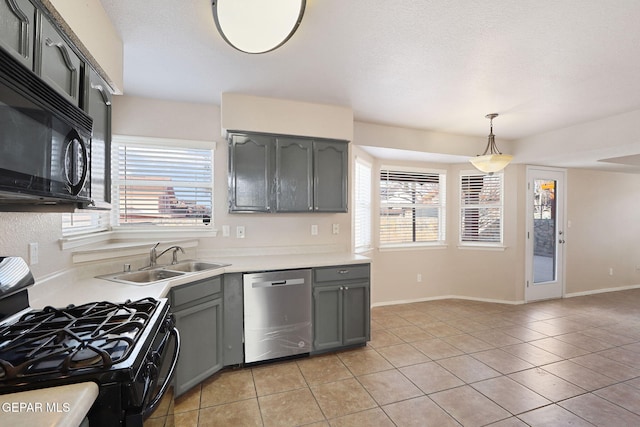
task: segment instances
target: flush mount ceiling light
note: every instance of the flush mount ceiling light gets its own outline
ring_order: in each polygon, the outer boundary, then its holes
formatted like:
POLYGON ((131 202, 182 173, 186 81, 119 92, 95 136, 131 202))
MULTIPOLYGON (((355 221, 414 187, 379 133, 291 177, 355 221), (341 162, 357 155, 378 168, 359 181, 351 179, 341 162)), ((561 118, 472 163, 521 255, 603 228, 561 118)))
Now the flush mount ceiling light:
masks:
POLYGON ((490 133, 488 136, 488 141, 487 146, 483 154, 476 157, 470 160, 474 167, 483 172, 490 174, 497 172, 505 168, 510 162, 513 156, 504 154, 501 153, 498 149, 495 142, 495 136, 493 132, 492 120, 499 115, 496 113, 492 113, 485 116, 486 118, 490 119, 490 133))
POLYGON ((215 23, 224 40, 233 47, 245 53, 257 54, 271 51, 281 46, 294 34, 302 19, 306 4, 306 0, 213 0, 212 6, 215 23))

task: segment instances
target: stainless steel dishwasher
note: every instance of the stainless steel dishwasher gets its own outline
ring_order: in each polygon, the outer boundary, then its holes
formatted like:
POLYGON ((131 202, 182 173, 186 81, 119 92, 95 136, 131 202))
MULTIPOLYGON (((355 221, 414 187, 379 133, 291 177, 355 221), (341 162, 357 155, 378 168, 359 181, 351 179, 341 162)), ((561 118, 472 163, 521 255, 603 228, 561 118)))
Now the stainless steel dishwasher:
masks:
POLYGON ((310 269, 299 269, 256 273, 243 275, 244 305, 245 363, 250 363, 311 352, 312 338, 312 294, 310 269))

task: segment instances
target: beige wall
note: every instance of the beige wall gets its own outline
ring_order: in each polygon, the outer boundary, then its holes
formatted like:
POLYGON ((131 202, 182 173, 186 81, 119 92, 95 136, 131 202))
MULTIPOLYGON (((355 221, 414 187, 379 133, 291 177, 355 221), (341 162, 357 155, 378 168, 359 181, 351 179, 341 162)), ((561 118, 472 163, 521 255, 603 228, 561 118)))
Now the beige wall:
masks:
POLYGON ((129 135, 211 141, 216 143, 214 171, 215 176, 214 203, 214 220, 216 228, 220 230, 223 225, 229 225, 231 229, 231 237, 223 237, 221 232, 217 237, 201 239, 199 251, 203 253, 233 250, 295 246, 304 246, 311 247, 328 245, 349 252, 351 239, 350 229, 351 222, 349 213, 327 214, 228 214, 227 191, 228 148, 221 131, 220 107, 214 105, 185 103, 124 96, 114 98, 113 135, 129 135), (245 226, 245 236, 243 240, 235 238, 235 226, 245 226), (332 224, 339 224, 340 233, 335 236, 332 232, 332 224), (311 225, 318 225, 318 235, 311 235, 311 225))
POLYGON ((566 244, 567 276, 566 290, 568 294, 582 293, 602 289, 640 285, 640 175, 573 169, 568 171, 568 219, 571 225, 567 230, 566 244), (613 275, 609 275, 609 268, 613 268, 613 275))
POLYGON ((343 106, 320 104, 254 96, 235 93, 223 93, 221 97, 221 126, 225 136, 227 130, 236 130, 253 131, 267 133, 330 138, 351 141, 353 137, 353 112, 351 108, 343 106))
MULTIPOLYGON (((379 160, 374 162, 374 181, 382 164, 445 170, 447 175, 446 247, 383 250, 377 249, 371 252, 373 263, 372 269, 375 282, 372 291, 372 303, 376 304, 434 298, 445 296, 458 296, 487 300, 520 302, 524 297, 524 219, 524 193, 520 191, 525 188, 525 167, 521 165, 509 165, 505 171, 504 249, 459 247, 459 224, 460 198, 458 188, 460 171, 473 170, 469 164, 430 164, 402 161, 379 160), (417 274, 422 274, 422 282, 417 281, 417 274)), ((379 211, 379 204, 375 204, 373 222, 377 221, 375 213, 379 211)), ((375 182, 376 193, 378 187, 375 182)))

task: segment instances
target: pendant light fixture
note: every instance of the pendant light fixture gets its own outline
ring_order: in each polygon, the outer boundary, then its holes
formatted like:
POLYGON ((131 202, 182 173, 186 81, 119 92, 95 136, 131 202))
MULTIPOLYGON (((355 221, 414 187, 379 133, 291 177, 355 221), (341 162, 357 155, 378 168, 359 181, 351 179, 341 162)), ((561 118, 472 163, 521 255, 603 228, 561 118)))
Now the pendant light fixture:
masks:
POLYGON ((499 115, 496 113, 486 114, 486 118, 490 119, 490 133, 488 136, 488 141, 487 146, 483 154, 476 157, 470 160, 474 167, 481 171, 490 175, 503 169, 509 164, 513 156, 504 154, 501 153, 498 149, 495 142, 495 136, 493 133, 493 119, 499 115))
POLYGON ((246 53, 256 54, 269 52, 283 45, 294 34, 302 19, 306 5, 306 0, 212 0, 212 7, 215 23, 219 32, 225 41, 234 48, 246 53))

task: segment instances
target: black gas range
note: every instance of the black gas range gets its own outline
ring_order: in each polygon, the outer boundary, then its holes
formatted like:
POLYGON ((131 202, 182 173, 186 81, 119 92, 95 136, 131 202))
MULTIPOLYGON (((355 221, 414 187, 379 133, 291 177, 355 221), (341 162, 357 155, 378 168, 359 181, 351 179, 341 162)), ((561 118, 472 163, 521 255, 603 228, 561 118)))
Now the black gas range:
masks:
POLYGON ((61 308, 46 307, 39 310, 28 310, 27 286, 33 283, 33 278, 22 258, 0 257, 0 316, 11 317, 0 324, 0 394, 16 392, 88 381, 98 383, 99 394, 88 415, 91 426, 142 426, 142 422, 156 408, 171 382, 179 352, 179 337, 166 299, 145 298, 140 300, 117 303, 101 301, 61 308))

